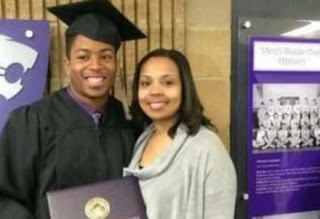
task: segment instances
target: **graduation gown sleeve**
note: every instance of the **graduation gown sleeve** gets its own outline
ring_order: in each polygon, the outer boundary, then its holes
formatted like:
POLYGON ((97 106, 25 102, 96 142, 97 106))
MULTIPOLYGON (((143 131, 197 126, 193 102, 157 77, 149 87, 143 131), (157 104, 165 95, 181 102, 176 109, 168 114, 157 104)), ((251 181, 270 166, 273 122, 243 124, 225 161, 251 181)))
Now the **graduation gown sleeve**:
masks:
POLYGON ((41 141, 41 137, 38 119, 36 113, 29 107, 24 107, 13 112, 6 125, 2 133, 0 140, 0 218, 30 219, 34 218, 34 199, 29 197, 36 197, 36 185, 38 162, 38 149, 41 141))

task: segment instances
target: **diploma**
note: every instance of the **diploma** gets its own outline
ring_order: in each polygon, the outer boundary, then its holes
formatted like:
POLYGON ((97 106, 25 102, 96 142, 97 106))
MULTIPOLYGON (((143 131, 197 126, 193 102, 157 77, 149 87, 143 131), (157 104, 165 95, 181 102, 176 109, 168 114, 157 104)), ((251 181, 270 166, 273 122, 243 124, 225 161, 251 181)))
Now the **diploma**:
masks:
POLYGON ((47 193, 49 209, 51 219, 147 219, 146 210, 137 178, 132 176, 122 178, 109 180, 96 183, 79 186, 71 188, 53 191, 47 193))

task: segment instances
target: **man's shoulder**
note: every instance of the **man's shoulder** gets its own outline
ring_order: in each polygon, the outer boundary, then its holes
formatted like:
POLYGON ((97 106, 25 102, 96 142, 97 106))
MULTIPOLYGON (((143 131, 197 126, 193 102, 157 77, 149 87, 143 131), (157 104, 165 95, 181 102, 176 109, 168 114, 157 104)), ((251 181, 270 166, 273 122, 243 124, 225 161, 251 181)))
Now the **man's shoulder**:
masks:
POLYGON ((56 99, 60 99, 63 94, 63 90, 59 90, 59 91, 53 93, 34 102, 30 104, 26 105, 21 105, 23 106, 18 107, 12 111, 10 117, 14 117, 12 118, 19 117, 45 117, 49 116, 47 115, 53 110, 49 110, 52 108, 52 104, 58 100, 56 99))
MULTIPOLYGON (((118 122, 123 122, 127 124, 132 125, 132 121, 126 113, 125 109, 125 105, 119 100, 116 98, 112 96, 110 96, 108 105, 106 106, 112 108, 111 113, 115 116, 117 117, 118 122)), ((108 112, 110 110, 110 109, 105 110, 108 112)))
POLYGON ((123 113, 123 106, 122 102, 115 97, 114 96, 110 96, 109 99, 109 104, 110 102, 109 106, 111 106, 117 109, 117 110, 121 110, 123 113))
POLYGON ((40 112, 49 112, 50 105, 54 104, 57 102, 62 102, 63 96, 65 96, 65 89, 61 89, 46 96, 38 100, 31 104, 20 107, 22 109, 20 110, 27 109, 32 110, 40 112))

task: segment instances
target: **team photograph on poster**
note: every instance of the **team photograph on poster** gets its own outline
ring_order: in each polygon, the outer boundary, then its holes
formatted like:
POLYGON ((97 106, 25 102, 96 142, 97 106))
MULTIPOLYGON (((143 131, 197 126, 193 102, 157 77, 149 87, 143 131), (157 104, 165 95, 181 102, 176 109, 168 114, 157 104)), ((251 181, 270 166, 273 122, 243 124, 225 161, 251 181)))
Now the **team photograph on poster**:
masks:
POLYGON ((276 152, 280 150, 292 151, 301 150, 320 149, 320 84, 291 84, 261 83, 253 85, 253 135, 252 144, 254 153, 276 152))

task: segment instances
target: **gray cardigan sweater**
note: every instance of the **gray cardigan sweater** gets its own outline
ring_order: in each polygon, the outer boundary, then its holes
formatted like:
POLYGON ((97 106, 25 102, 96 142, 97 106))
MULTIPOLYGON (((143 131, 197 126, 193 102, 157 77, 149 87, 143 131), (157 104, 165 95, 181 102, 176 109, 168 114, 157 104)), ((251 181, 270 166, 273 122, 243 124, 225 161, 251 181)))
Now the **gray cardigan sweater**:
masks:
POLYGON ((196 136, 188 136, 185 125, 180 125, 178 128, 171 146, 157 158, 151 166, 139 170, 139 162, 146 143, 155 129, 151 126, 141 135, 136 143, 134 155, 129 167, 124 169, 124 176, 133 175, 138 177, 143 197, 146 204, 148 219, 202 219, 206 218, 215 219, 230 219, 234 217, 234 212, 236 193, 236 176, 234 167, 230 158, 224 146, 216 134, 202 126, 196 136))

